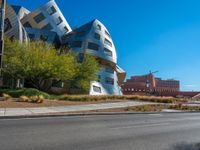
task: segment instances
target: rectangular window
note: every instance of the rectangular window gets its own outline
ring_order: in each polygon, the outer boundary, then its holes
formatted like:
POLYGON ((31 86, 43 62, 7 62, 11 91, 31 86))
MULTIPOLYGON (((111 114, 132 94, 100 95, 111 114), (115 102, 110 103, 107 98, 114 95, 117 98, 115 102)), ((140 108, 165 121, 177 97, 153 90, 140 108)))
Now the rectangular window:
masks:
POLYGON ((93 91, 99 93, 101 93, 101 88, 97 86, 93 86, 93 91))
POLYGON ((107 73, 112 73, 113 75, 114 71, 111 67, 107 66, 106 65, 105 70, 107 73))
POLYGON ((10 21, 7 17, 4 22, 4 32, 6 32, 12 28, 11 22, 10 21))
POLYGON ((50 9, 49 7, 47 11, 49 15, 54 15, 52 14, 56 13, 56 10, 54 6, 51 6, 50 9))
POLYGON ((69 31, 67 27, 65 25, 64 30, 65 33, 69 31))
POLYGON ((88 42, 88 49, 94 50, 98 51, 99 49, 99 45, 91 42, 88 42))
POLYGON ((109 37, 111 37, 109 33, 107 33, 109 32, 105 30, 105 34, 109 37))
POLYGON ((24 27, 28 27, 32 28, 31 24, 28 22, 27 22, 23 24, 24 27))
POLYGON ((104 48, 104 53, 110 56, 112 56, 112 51, 106 48, 104 48))
POLYGON ((28 35, 31 40, 35 39, 35 34, 28 34, 28 35))
POLYGON ((94 38, 98 40, 100 40, 100 34, 96 33, 94 33, 94 38))
POLYGON ((73 43, 72 41, 71 47, 76 48, 81 48, 82 46, 82 41, 74 41, 73 43))
POLYGON ((56 20, 56 24, 58 25, 62 23, 63 21, 61 17, 58 17, 56 20))
POLYGON ((53 29, 53 28, 49 22, 48 24, 47 24, 43 27, 42 28, 42 29, 49 30, 49 31, 53 29))
POLYGON ((105 42, 105 44, 110 46, 111 47, 112 47, 112 43, 107 39, 105 38, 104 44, 105 42))
POLYGON ((45 16, 41 13, 39 14, 38 15, 34 17, 35 22, 38 23, 39 23, 45 19, 45 16))
POLYGON ((106 83, 109 84, 114 85, 114 79, 109 77, 106 77, 105 80, 106 83))
POLYGON ((97 27, 97 29, 101 31, 101 25, 98 24, 97 27))

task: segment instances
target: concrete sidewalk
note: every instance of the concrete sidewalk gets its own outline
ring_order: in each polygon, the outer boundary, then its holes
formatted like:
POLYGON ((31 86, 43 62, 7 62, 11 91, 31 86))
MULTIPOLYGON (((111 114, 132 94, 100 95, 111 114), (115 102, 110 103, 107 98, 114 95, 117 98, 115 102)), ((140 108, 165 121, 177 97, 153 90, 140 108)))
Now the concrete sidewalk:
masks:
POLYGON ((157 103, 145 102, 129 101, 127 102, 121 102, 109 103, 93 104, 70 106, 49 107, 28 108, 0 108, 0 117, 11 116, 32 116, 45 114, 60 113, 65 113, 81 111, 86 111, 103 109, 120 108, 122 108, 130 106, 138 106, 151 104, 155 104, 157 103))

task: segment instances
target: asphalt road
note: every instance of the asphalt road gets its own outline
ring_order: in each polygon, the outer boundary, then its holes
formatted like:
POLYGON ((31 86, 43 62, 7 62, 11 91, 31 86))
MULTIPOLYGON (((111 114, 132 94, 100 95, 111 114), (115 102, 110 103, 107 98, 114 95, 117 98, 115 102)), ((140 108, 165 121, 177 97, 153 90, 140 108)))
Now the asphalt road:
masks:
POLYGON ((0 120, 0 150, 199 150, 198 145, 200 142, 200 113, 182 114, 150 114, 126 115, 94 116, 72 117, 61 117, 29 119, 11 119, 7 120, 3 119, 0 120))

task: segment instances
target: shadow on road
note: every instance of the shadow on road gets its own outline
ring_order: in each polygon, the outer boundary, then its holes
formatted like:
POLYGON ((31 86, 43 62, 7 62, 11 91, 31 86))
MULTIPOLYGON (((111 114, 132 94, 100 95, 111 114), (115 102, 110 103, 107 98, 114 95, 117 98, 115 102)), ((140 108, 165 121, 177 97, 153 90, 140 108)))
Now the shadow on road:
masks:
POLYGON ((169 149, 171 150, 200 150, 200 143, 194 143, 192 144, 184 143, 185 142, 177 144, 172 148, 169 149))

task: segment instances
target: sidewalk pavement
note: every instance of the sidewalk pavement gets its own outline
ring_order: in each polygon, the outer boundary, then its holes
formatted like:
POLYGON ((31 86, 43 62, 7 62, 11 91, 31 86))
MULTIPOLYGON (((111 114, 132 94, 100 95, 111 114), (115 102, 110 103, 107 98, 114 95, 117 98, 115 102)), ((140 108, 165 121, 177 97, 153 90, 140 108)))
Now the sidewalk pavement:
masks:
POLYGON ((45 114, 49 114, 64 113, 74 112, 81 111, 86 111, 104 109, 120 108, 124 108, 130 106, 139 106, 144 105, 155 104, 157 103, 146 102, 128 101, 126 102, 121 102, 109 103, 93 104, 70 106, 49 107, 45 107, 29 108, 0 108, 0 117, 13 116, 33 116, 45 114))

